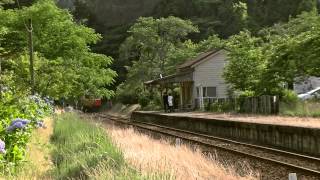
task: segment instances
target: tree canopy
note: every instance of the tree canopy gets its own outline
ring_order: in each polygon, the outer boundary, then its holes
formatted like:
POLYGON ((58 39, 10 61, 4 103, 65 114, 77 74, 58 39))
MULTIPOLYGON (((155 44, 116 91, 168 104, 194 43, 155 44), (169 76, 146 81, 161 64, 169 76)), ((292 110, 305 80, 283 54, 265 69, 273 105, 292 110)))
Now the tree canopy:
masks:
POLYGON ((182 19, 170 16, 171 17, 156 19, 150 17, 146 18, 140 18, 129 30, 130 35, 122 45, 121 48, 121 60, 134 63, 128 65, 127 69, 128 71, 127 80, 118 90, 126 94, 130 92, 135 93, 136 89, 141 89, 144 81, 147 81, 154 78, 167 75, 173 71, 176 65, 174 62, 178 63, 180 60, 172 61, 168 58, 174 58, 171 54, 179 48, 177 47, 188 47, 187 43, 184 43, 188 34, 198 32, 198 28, 192 25, 191 21, 182 20, 182 19))
POLYGON ((230 62, 225 71, 226 80, 232 85, 234 89, 243 91, 247 90, 255 92, 255 94, 261 94, 265 93, 274 94, 280 94, 286 84, 289 88, 293 88, 293 84, 306 77, 315 76, 320 76, 319 42, 320 18, 319 14, 315 11, 305 12, 295 18, 291 18, 288 23, 277 24, 272 27, 264 29, 256 37, 244 32, 234 36, 229 39, 227 45, 230 51, 230 62))
POLYGON ((36 62, 35 66, 36 72, 36 88, 37 92, 43 95, 49 95, 56 98, 77 98, 82 96, 105 97, 109 97, 114 93, 106 88, 106 87, 112 83, 116 73, 107 67, 112 63, 112 58, 107 56, 91 52, 89 46, 98 42, 102 37, 92 29, 75 22, 70 14, 65 10, 59 9, 52 0, 40 0, 29 7, 25 7, 21 9, 16 9, 0 10, 0 27, 2 27, 0 33, 1 42, 0 47, 0 53, 1 57, 5 62, 4 67, 7 74, 13 73, 14 79, 18 82, 17 86, 21 88, 29 87, 28 64, 28 59, 26 55, 28 44, 28 40, 26 24, 28 19, 32 19, 34 48, 36 55, 36 62))

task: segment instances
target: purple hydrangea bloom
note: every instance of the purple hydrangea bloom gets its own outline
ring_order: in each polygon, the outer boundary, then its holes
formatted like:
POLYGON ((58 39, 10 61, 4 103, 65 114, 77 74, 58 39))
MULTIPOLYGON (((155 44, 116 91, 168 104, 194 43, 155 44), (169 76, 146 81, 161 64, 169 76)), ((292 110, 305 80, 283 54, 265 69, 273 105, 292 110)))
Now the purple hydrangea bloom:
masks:
POLYGON ((20 122, 24 125, 26 125, 30 123, 31 121, 26 119, 16 118, 16 119, 12 121, 10 125, 12 125, 18 122, 20 122))
POLYGON ((6 153, 5 146, 5 142, 1 140, 0 141, 0 153, 5 154, 6 153))
POLYGON ((17 118, 18 119, 14 119, 16 120, 12 121, 10 125, 6 130, 10 132, 11 131, 15 130, 16 129, 22 129, 26 127, 30 122, 29 120, 17 118))

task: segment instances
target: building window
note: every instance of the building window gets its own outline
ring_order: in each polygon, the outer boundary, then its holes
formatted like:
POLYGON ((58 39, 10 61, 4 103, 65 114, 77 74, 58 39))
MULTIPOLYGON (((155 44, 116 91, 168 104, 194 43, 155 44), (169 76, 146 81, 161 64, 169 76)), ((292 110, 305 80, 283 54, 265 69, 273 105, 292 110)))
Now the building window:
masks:
MULTIPOLYGON (((217 97, 217 88, 215 87, 203 87, 202 90, 203 97, 217 97)), ((197 96, 200 97, 200 88, 197 88, 197 96)))
POLYGON ((206 91, 207 95, 206 93, 207 97, 216 97, 217 96, 216 87, 207 87, 207 93, 206 91))

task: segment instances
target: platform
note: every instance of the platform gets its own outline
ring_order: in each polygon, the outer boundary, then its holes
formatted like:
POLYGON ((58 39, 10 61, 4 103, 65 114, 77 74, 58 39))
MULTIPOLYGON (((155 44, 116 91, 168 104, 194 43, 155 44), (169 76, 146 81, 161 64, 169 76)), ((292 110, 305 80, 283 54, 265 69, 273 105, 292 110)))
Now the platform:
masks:
POLYGON ((312 155, 320 157, 320 119, 314 118, 278 117, 280 116, 259 116, 241 115, 217 114, 197 112, 181 113, 166 113, 156 112, 138 111, 132 113, 131 120, 134 121, 148 122, 196 132, 235 140, 249 143, 262 145, 280 149, 288 150, 295 152, 312 155))

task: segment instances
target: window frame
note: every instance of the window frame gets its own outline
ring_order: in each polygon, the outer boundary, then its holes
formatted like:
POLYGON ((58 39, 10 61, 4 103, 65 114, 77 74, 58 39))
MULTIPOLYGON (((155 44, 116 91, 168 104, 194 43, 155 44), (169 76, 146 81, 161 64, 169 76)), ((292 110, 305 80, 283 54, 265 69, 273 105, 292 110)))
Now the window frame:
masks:
POLYGON ((217 89, 219 89, 215 86, 206 86, 202 87, 198 86, 197 88, 196 86, 196 93, 198 94, 196 94, 198 98, 212 98, 216 98, 218 93, 217 94, 217 89), (208 89, 210 88, 214 88, 215 92, 215 96, 208 96, 208 89), (200 88, 202 88, 202 97, 200 95, 200 88))

